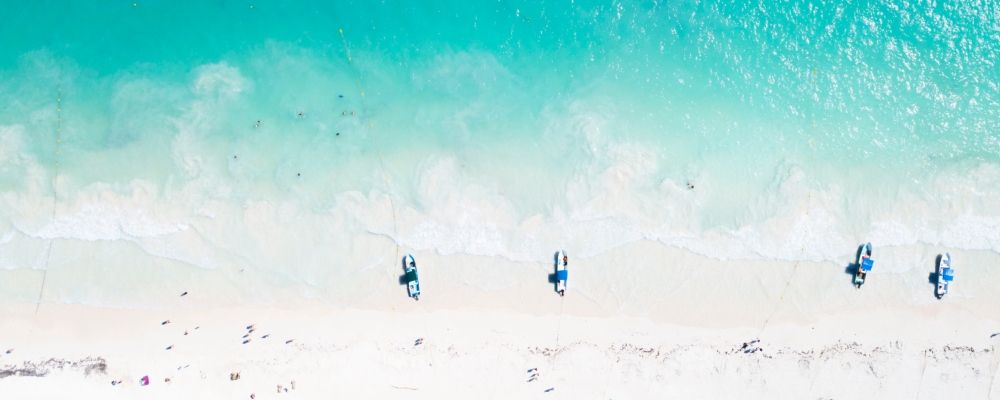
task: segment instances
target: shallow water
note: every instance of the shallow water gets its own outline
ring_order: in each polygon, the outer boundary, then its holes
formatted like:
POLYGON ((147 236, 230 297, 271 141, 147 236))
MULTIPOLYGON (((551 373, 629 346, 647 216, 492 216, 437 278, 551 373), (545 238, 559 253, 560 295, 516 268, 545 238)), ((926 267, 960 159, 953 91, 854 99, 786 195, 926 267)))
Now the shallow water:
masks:
POLYGON ((29 3, 8 5, 0 36, 0 156, 0 269, 33 269, 98 264, 125 254, 119 249, 80 258, 66 242, 137 248, 152 258, 207 268, 247 266, 308 283, 344 264, 368 264, 382 256, 351 247, 358 235, 376 234, 412 250, 499 256, 521 261, 544 259, 559 247, 586 258, 633 240, 650 239, 719 259, 842 260, 865 240, 880 246, 919 244, 1000 252, 1000 46, 997 2, 798 2, 745 4, 741 2, 431 2, 348 2, 304 4, 224 2, 29 3))

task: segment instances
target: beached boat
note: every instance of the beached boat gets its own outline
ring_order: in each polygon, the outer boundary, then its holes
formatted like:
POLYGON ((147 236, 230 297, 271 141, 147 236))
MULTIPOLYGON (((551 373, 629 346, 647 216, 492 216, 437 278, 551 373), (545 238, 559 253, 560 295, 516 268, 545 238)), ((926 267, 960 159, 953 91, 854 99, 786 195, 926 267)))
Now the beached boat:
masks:
POLYGON ((564 251, 560 250, 556 255, 555 266, 555 279, 556 291, 562 296, 564 296, 567 287, 568 273, 567 266, 568 268, 568 257, 564 251))
POLYGON ((954 271, 952 267, 952 261, 949 253, 945 253, 940 259, 937 266, 936 276, 937 284, 935 294, 938 299, 940 299, 948 293, 950 284, 954 278, 954 271))
POLYGON ((408 295, 415 300, 419 300, 419 295, 421 293, 416 264, 413 256, 409 254, 404 258, 405 270, 405 280, 407 283, 408 295))
POLYGON ((854 283, 857 288, 860 288, 865 282, 867 274, 872 270, 874 262, 872 258, 872 247, 871 243, 867 243, 862 247, 857 260, 857 270, 854 277, 854 283))

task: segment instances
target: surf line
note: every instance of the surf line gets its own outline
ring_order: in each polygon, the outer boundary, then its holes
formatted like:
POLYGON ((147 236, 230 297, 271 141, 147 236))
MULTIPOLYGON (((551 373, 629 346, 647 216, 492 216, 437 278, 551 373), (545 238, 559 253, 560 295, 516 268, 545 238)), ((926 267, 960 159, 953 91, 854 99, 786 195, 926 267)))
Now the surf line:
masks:
MULTIPOLYGON (((51 183, 53 197, 50 216, 50 221, 54 223, 55 219, 58 201, 57 179, 59 174, 60 166, 59 158, 61 150, 62 112, 61 89, 57 88, 56 105, 55 137, 53 174, 51 183)), ((43 274, 37 299, 34 314, 37 315, 44 292, 52 249, 55 238, 50 238, 46 246, 43 274)))
MULTIPOLYGON (((389 188, 392 187, 386 169, 383 154, 376 140, 372 140, 373 148, 378 159, 380 170, 380 174, 386 187, 386 194, 389 201, 393 224, 393 235, 392 239, 395 246, 395 253, 393 259, 398 260, 400 256, 400 246, 398 240, 398 229, 396 208, 392 196, 389 192, 389 188)), ((355 73, 355 84, 360 96, 362 111, 368 110, 366 103, 366 92, 363 84, 361 71, 355 67, 348 43, 342 26, 337 30, 342 40, 342 44, 347 62, 350 67, 355 73)), ((366 113, 362 113, 367 128, 369 132, 374 132, 374 125, 370 116, 366 113)))

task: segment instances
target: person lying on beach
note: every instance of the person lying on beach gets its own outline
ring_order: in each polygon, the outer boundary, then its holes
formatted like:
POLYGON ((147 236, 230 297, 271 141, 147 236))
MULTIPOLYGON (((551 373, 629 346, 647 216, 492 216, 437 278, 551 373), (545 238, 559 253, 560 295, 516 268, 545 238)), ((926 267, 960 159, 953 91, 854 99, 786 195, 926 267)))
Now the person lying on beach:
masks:
POLYGON ((538 379, 540 375, 538 369, 536 368, 531 368, 527 371, 529 374, 529 378, 526 382, 532 382, 538 379))
POLYGON ((761 341, 759 339, 755 339, 748 342, 744 342, 740 348, 739 351, 741 351, 748 354, 756 351, 758 347, 755 345, 761 341))

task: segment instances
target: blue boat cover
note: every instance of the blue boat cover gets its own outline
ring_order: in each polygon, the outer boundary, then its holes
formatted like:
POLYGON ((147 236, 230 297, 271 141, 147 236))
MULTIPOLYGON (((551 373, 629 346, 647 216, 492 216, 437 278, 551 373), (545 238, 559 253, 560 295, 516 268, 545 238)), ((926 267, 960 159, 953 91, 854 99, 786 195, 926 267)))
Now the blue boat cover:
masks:
POLYGON ((871 271, 874 263, 872 259, 869 258, 862 261, 862 270, 866 272, 871 271))
POLYGON ((568 270, 558 270, 556 274, 556 279, 562 281, 566 281, 568 278, 568 270))
POLYGON ((954 277, 953 269, 949 268, 944 268, 943 271, 943 277, 944 281, 948 282, 953 281, 954 277))

